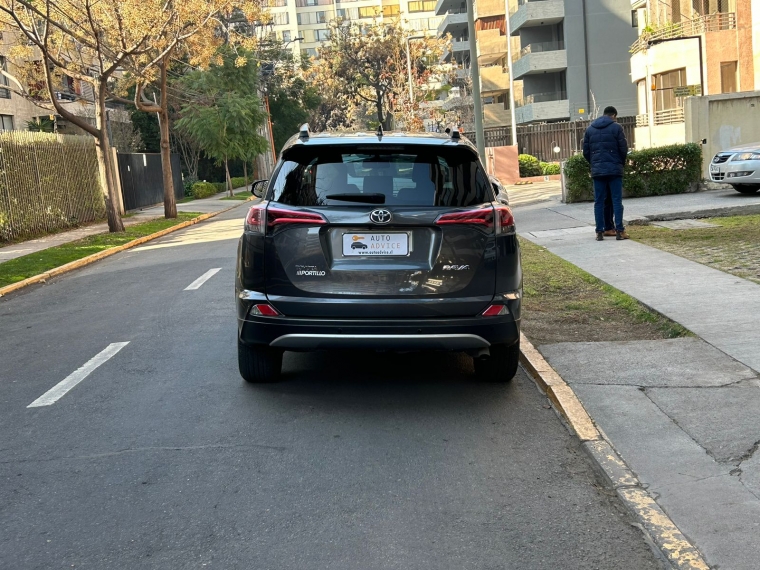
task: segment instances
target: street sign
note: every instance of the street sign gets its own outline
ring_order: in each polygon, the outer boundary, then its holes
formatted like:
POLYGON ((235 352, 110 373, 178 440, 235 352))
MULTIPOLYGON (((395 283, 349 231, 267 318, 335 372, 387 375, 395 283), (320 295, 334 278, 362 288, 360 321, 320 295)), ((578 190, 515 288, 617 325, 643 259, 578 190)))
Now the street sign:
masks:
POLYGON ((673 89, 675 97, 679 97, 698 96, 702 95, 702 90, 701 85, 691 85, 687 86, 682 86, 674 87, 673 89))

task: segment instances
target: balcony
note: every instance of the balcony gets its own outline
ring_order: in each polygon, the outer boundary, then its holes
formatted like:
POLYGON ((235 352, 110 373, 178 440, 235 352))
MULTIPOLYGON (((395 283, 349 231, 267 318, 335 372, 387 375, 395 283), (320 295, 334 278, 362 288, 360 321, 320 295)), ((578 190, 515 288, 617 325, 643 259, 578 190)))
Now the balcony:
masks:
POLYGON ((500 65, 480 67, 481 93, 484 95, 490 93, 506 91, 510 89, 509 73, 500 65))
POLYGON ((504 0, 477 0, 475 4, 475 19, 504 15, 505 11, 505 4, 504 0))
POLYGON ((520 0, 518 8, 515 12, 510 15, 511 32, 515 36, 521 28, 556 24, 563 20, 565 15, 564 4, 564 0, 520 0))
POLYGON ((518 124, 525 123, 548 121, 565 120, 569 119, 570 115, 569 101, 567 98, 567 93, 563 91, 556 91, 529 95, 516 102, 516 120, 518 124))
POLYGON ((683 108, 675 108, 655 112, 654 121, 655 126, 668 125, 683 123, 685 121, 683 108))
POLYGON ((438 27, 437 34, 440 37, 447 33, 451 33, 453 34, 457 31, 463 31, 467 29, 467 13, 455 13, 449 12, 438 27))
MULTIPOLYGON (((456 54, 460 54, 464 52, 469 52, 470 47, 468 38, 461 40, 453 40, 450 49, 445 50, 442 56, 442 62, 449 62, 453 56, 456 61, 456 59, 456 54)), ((461 58, 457 60, 457 61, 461 61, 461 58)))
POLYGON ((567 69, 567 53, 563 42, 549 42, 535 43, 524 47, 521 51, 513 55, 514 59, 513 66, 514 79, 519 79, 529 74, 548 73, 552 73, 561 71, 567 69))
POLYGON ((501 34, 500 30, 495 29, 493 30, 482 30, 477 33, 478 47, 478 62, 482 65, 489 65, 502 58, 507 54, 507 37, 501 34))
POLYGON ((435 9, 435 14, 438 16, 443 16, 448 12, 452 12, 457 11, 461 8, 462 0, 438 0, 435 9))
POLYGON ((664 25, 651 32, 643 32, 631 47, 630 52, 635 54, 647 49, 651 43, 676 38, 696 36, 711 32, 716 32, 728 30, 736 30, 736 13, 713 13, 677 23, 664 25))
POLYGON ((511 115, 509 110, 505 108, 503 103, 495 103, 491 104, 487 104, 483 105, 484 119, 484 127, 490 127, 507 126, 511 125, 511 115))

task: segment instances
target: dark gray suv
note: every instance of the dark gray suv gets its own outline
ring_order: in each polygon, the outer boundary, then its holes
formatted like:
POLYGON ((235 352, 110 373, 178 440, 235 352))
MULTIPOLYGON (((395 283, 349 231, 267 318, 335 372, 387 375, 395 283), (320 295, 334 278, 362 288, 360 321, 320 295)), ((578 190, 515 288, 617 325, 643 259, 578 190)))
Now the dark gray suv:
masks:
POLYGON ((520 253, 511 209, 499 200, 472 144, 455 132, 450 135, 390 133, 310 134, 306 125, 284 147, 271 180, 259 184, 254 193, 265 198, 250 209, 239 245, 236 281, 239 368, 242 376, 248 382, 271 382, 279 378, 283 352, 349 348, 400 351, 437 350, 466 352, 473 357, 476 375, 490 381, 505 382, 513 377, 518 366, 522 283, 520 253))

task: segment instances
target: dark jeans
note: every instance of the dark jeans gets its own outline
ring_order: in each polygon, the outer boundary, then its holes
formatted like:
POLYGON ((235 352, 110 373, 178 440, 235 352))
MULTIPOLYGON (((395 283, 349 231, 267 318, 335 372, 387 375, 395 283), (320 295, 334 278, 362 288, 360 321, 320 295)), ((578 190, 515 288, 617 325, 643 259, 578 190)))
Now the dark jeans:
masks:
POLYGON ((614 212, 614 229, 620 231, 624 231, 623 220, 622 187, 622 176, 603 176, 593 178, 594 189, 595 205, 594 209, 595 215, 596 231, 601 232, 611 228, 606 225, 605 214, 605 199, 609 192, 612 203, 612 208, 614 212))
POLYGON ((608 187, 604 201, 604 231, 614 230, 615 228, 613 217, 613 205, 611 193, 608 187))

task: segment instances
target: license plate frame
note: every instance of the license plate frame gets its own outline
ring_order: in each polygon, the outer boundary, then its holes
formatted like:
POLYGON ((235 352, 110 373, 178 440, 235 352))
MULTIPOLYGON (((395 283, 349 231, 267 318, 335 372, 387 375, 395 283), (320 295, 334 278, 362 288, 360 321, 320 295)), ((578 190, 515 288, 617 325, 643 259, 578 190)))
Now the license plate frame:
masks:
POLYGON ((712 173, 719 173, 720 171, 720 166, 718 165, 711 164, 709 168, 709 172, 712 173))
POLYGON ((411 241, 409 232, 389 231, 391 232, 344 232, 341 239, 342 253, 343 257, 409 257, 411 241))

